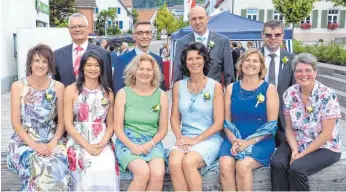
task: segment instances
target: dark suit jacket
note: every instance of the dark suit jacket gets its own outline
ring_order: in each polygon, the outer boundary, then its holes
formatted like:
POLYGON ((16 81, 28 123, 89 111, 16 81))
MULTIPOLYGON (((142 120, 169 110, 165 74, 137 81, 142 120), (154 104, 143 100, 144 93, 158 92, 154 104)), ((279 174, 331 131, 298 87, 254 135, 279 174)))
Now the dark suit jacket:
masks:
MULTIPOLYGON (((294 54, 283 49, 280 49, 280 64, 278 80, 277 90, 279 95, 280 103, 279 114, 279 118, 280 124, 278 124, 279 129, 283 132, 285 131, 286 125, 283 110, 284 103, 283 102, 283 95, 286 90, 291 86, 296 83, 295 80, 293 72, 292 63, 291 63, 294 57, 294 54), (288 58, 288 62, 285 64, 282 63, 282 59, 286 56, 288 58), (283 64, 283 68, 281 67, 283 64)), ((264 57, 264 49, 263 46, 260 50, 264 57)), ((280 136, 284 138, 285 135, 280 136)))
MULTIPOLYGON (((136 52, 134 48, 133 50, 126 53, 115 58, 115 66, 113 74, 113 90, 115 94, 122 88, 125 86, 123 76, 124 70, 127 65, 128 64, 129 64, 136 55, 136 52)), ((150 55, 155 59, 159 66, 161 70, 162 76, 163 74, 163 65, 162 58, 159 56, 155 54, 150 52, 150 55)), ((165 85, 165 81, 163 78, 163 82, 162 80, 160 87, 162 90, 166 90, 165 85)))
POLYGON ((234 66, 236 66, 236 64, 240 56, 240 49, 238 48, 234 48, 232 51, 232 57, 234 66))
MULTIPOLYGON (((61 82, 65 85, 65 87, 72 84, 72 83, 76 82, 76 78, 73 71, 73 65, 72 48, 72 44, 71 44, 54 51, 55 57, 56 73, 57 74, 53 75, 53 80, 54 79, 61 82)), ((88 50, 95 50, 99 52, 104 65, 104 77, 105 79, 108 83, 111 88, 113 87, 112 76, 112 71, 109 53, 107 51, 100 47, 90 43, 88 43, 87 51, 88 50)))
MULTIPOLYGON (((227 37, 221 34, 209 31, 209 35, 207 43, 208 46, 211 40, 215 43, 214 47, 210 50, 211 59, 210 68, 208 75, 211 78, 221 83, 221 77, 223 72, 224 76, 225 86, 235 81, 234 68, 232 56, 229 41, 227 37)), ((173 65, 174 65, 174 71, 173 82, 183 79, 183 75, 180 70, 181 63, 180 59, 183 49, 191 43, 195 41, 194 33, 191 33, 178 40, 176 44, 176 48, 173 65)))

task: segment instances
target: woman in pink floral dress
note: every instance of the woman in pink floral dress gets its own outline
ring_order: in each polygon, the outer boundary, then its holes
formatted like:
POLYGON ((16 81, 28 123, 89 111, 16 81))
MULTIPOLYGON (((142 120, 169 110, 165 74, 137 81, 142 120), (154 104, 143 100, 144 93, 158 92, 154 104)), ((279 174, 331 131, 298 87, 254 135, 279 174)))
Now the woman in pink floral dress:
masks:
POLYGON ((339 125, 338 119, 341 118, 339 103, 335 92, 331 89, 322 84, 315 79, 317 75, 317 59, 313 55, 306 53, 301 53, 295 57, 292 62, 294 71, 295 79, 297 83, 289 88, 283 95, 284 105, 284 111, 286 123, 286 134, 287 142, 282 143, 273 156, 271 162, 271 179, 273 191, 309 191, 309 187, 308 176, 317 172, 331 165, 339 160, 341 156, 341 152, 340 148, 341 144, 339 125))
POLYGON ((69 134, 69 138, 67 144, 67 155, 72 177, 72 190, 77 191, 119 191, 119 173, 114 152, 110 143, 110 139, 113 134, 113 104, 114 96, 107 82, 104 78, 104 69, 102 61, 98 52, 91 50, 84 53, 81 60, 77 82, 67 87, 65 94, 65 115, 64 113, 66 129, 69 134))

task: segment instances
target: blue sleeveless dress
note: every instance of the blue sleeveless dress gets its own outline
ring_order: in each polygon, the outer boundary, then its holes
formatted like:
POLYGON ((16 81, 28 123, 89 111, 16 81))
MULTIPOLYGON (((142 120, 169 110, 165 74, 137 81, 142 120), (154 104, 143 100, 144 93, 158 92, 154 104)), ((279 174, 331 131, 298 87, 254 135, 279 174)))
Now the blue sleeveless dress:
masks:
MULTIPOLYGON (((193 94, 189 92, 187 86, 187 82, 189 78, 184 78, 186 79, 181 80, 179 86, 179 102, 178 106, 181 118, 182 130, 182 135, 193 138, 199 135, 205 131, 214 123, 213 112, 213 108, 214 88, 216 81, 210 78, 208 78, 205 88, 198 94, 193 94), (206 93, 210 93, 210 99, 205 99, 204 94, 206 93)), ((208 168, 218 157, 219 150, 223 141, 223 139, 220 134, 221 133, 217 133, 205 140, 190 147, 190 151, 194 151, 200 154, 208 168)), ((178 149, 175 145, 171 150, 178 149)))
MULTIPOLYGON (((251 135, 259 128, 267 122, 267 115, 266 100, 262 103, 255 107, 257 102, 257 95, 261 94, 265 96, 268 88, 269 84, 268 82, 263 82, 257 89, 250 91, 245 90, 241 88, 240 81, 234 83, 232 89, 231 104, 230 108, 231 112, 231 117, 232 121, 238 129, 243 139, 251 135)), ((268 136, 256 144, 255 144, 252 150, 252 153, 250 157, 254 159, 260 163, 265 166, 269 165, 271 157, 274 151, 275 147, 275 141, 273 136, 268 136)), ((220 150, 219 157, 226 156, 233 156, 230 152, 232 145, 226 136, 220 150)))

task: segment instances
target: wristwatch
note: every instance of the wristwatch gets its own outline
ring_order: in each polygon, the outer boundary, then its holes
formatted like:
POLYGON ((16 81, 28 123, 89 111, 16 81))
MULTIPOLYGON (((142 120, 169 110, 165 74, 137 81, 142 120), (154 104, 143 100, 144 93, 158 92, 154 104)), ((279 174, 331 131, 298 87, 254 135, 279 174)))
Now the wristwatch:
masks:
POLYGON ((257 137, 255 137, 255 142, 258 143, 259 142, 259 138, 257 137))

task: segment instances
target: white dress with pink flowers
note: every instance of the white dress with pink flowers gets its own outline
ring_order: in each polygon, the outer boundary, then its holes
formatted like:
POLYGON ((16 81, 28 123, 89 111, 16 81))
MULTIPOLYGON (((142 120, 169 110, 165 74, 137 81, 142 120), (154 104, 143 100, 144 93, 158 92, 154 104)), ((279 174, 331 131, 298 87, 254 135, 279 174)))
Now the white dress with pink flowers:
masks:
MULTIPOLYGON (((114 150, 112 148, 113 145, 110 143, 106 145, 101 153, 97 156, 92 155, 70 137, 69 138, 67 144, 67 153, 69 166, 72 177, 72 183, 71 190, 76 191, 119 191, 119 183, 120 181, 119 168, 115 158, 114 150)), ((74 126, 81 135, 85 139, 91 144, 98 144, 102 139, 106 131, 106 126, 105 122, 109 108, 109 101, 104 92, 98 89, 90 90, 84 88, 73 105, 74 122, 74 126)))

